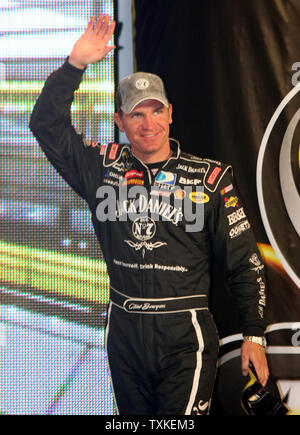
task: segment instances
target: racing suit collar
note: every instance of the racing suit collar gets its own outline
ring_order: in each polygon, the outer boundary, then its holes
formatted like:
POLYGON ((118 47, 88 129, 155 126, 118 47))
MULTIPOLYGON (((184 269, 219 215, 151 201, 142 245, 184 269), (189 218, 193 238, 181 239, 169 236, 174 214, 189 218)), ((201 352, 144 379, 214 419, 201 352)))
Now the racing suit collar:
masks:
POLYGON ((170 138, 170 145, 173 152, 172 156, 168 159, 174 159, 178 160, 179 157, 181 152, 180 145, 179 141, 173 138, 170 138))
POLYGON ((171 166, 172 168, 179 158, 181 152, 179 140, 178 142, 176 139, 170 138, 170 143, 171 149, 173 152, 171 156, 170 156, 162 167, 161 169, 166 169, 166 168, 171 166))
MULTIPOLYGON (((170 146, 172 151, 172 155, 168 158, 163 166, 163 168, 165 168, 170 164, 168 163, 172 163, 178 160, 180 156, 181 152, 180 145, 179 141, 173 138, 169 138, 170 142, 170 146)), ((136 157, 132 151, 132 148, 130 147, 132 157, 135 160, 144 167, 146 166, 146 163, 142 162, 139 158, 136 157)))

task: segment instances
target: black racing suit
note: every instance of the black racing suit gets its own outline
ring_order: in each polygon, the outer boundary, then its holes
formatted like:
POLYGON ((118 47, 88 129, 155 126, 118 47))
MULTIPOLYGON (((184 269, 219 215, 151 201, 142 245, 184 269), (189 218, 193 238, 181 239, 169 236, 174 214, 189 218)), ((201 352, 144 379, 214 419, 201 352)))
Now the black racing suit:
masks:
POLYGON ((78 194, 85 199, 91 211, 93 224, 107 264, 111 287, 111 301, 108 308, 106 342, 115 398, 119 414, 207 414, 214 382, 218 350, 218 337, 214 321, 208 309, 208 295, 210 284, 210 266, 215 256, 221 258, 227 273, 228 283, 238 305, 244 335, 263 336, 265 328, 263 313, 265 302, 263 266, 249 223, 233 183, 230 166, 182 152, 177 141, 171 140, 173 153, 156 175, 142 162, 133 155, 129 145, 111 144, 104 146, 93 145, 74 129, 71 123, 70 109, 75 90, 79 87, 83 72, 66 63, 48 78, 31 116, 30 127, 51 163, 78 194))

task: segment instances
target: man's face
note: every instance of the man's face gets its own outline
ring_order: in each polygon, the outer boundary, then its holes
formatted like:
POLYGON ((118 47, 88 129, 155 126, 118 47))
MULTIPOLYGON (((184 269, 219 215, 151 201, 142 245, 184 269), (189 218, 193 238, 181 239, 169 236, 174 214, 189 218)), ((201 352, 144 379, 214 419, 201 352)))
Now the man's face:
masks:
POLYGON ((130 114, 123 113, 121 114, 116 113, 114 118, 116 123, 121 131, 126 133, 128 139, 131 145, 134 155, 146 163, 162 161, 168 157, 170 150, 169 136, 170 126, 172 122, 172 105, 168 108, 160 102, 156 100, 146 100, 135 107, 130 114))

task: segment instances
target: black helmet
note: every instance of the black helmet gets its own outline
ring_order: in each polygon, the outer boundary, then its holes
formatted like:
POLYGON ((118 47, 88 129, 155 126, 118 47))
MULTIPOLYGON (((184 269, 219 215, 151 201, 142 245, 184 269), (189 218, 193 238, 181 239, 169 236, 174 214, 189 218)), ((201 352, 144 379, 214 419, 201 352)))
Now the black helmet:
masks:
POLYGON ((249 372, 250 380, 245 387, 242 392, 241 397, 241 403, 242 407, 247 415, 284 415, 288 414, 290 410, 274 395, 260 384, 257 378, 255 370, 252 364, 250 362, 249 368, 249 372))

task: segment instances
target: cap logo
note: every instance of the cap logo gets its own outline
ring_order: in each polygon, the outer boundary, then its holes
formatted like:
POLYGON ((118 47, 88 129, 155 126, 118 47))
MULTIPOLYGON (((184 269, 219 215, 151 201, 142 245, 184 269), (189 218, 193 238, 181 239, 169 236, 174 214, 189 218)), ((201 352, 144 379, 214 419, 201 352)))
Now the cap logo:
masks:
POLYGON ((136 81, 136 88, 140 90, 146 89, 148 88, 150 84, 149 81, 143 78, 142 78, 136 81))

